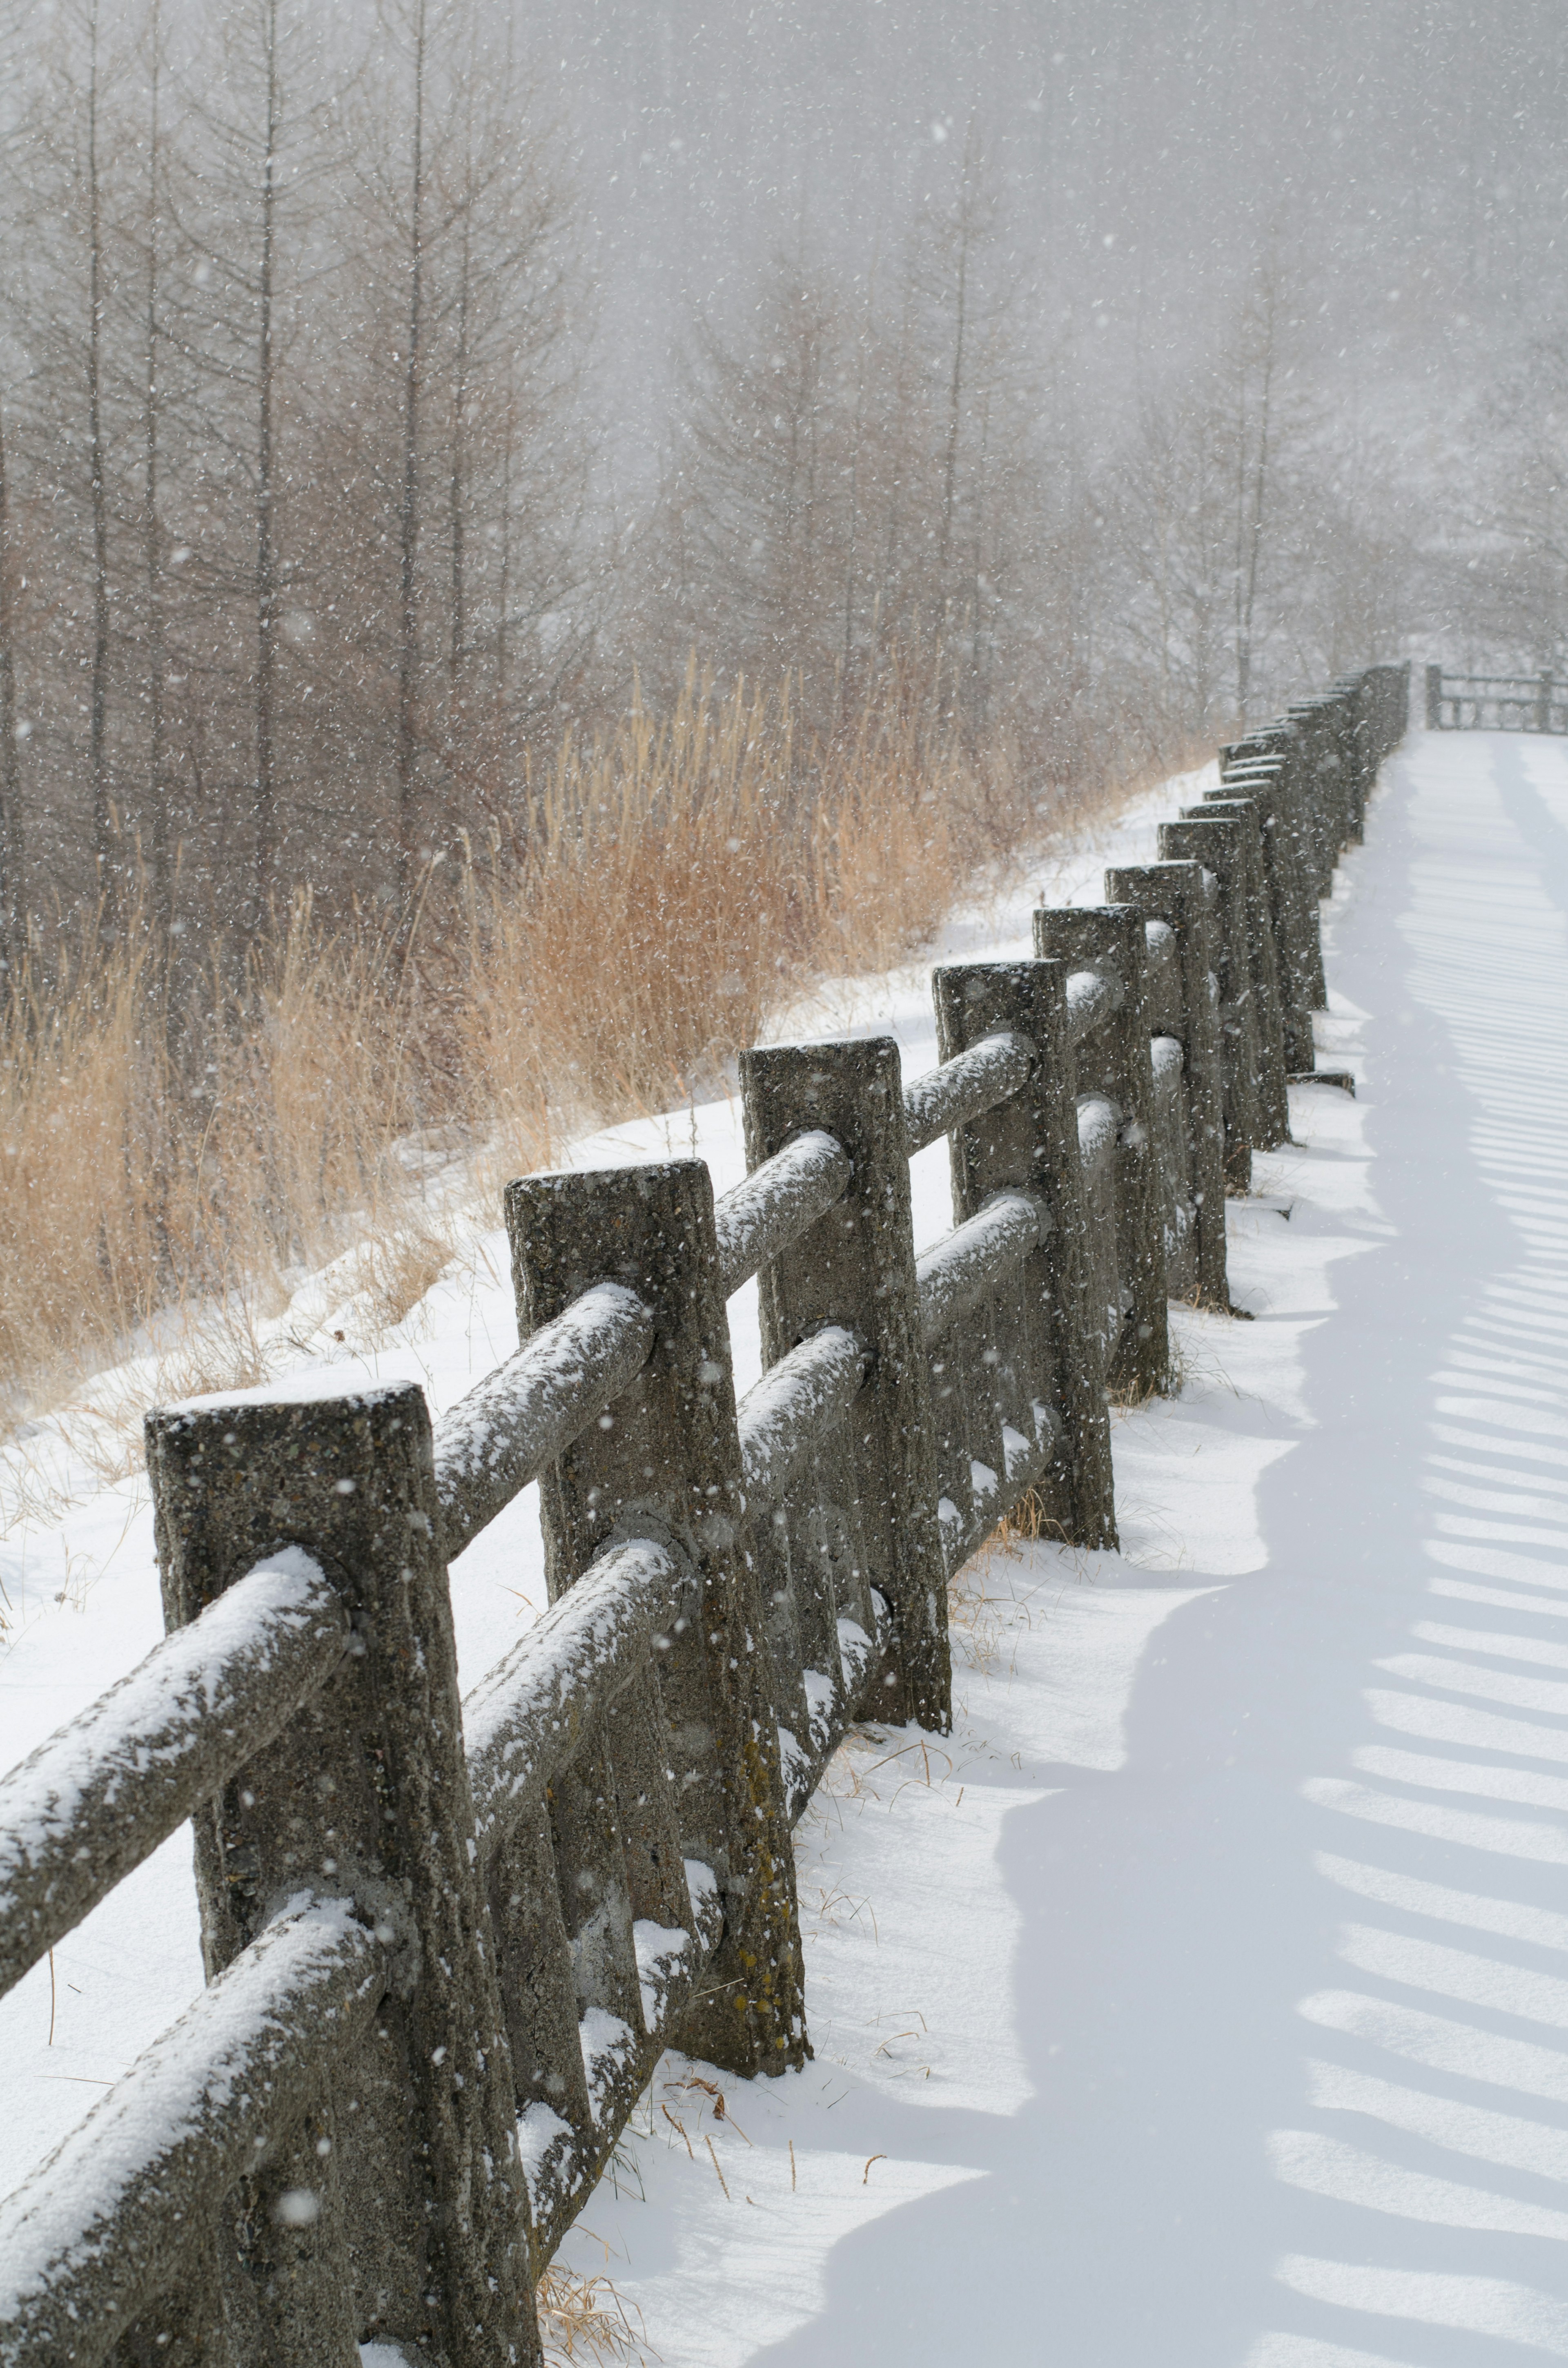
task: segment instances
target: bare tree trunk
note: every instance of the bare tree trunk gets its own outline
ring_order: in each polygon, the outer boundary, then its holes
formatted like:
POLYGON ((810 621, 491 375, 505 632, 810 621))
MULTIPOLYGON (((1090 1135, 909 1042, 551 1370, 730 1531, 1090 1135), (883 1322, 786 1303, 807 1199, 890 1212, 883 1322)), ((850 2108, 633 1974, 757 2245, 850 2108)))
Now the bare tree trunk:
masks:
POLYGON ((961 224, 959 247, 954 353, 949 396, 949 411, 944 459, 943 518, 939 558, 940 589, 945 600, 951 544, 960 426, 966 320, 969 228, 967 219, 961 224))
POLYGON ((415 25, 415 75, 409 218, 409 288, 403 396, 403 479, 400 512, 401 598, 397 769, 398 790, 398 884, 405 912, 412 891, 415 863, 414 831, 417 756, 418 623, 415 575, 419 518, 418 446, 420 421, 420 374, 423 293, 424 123, 426 0, 417 0, 415 25))
POLYGON ((511 588, 512 537, 512 476, 514 435, 512 390, 508 374, 501 500, 499 572, 495 632, 495 710, 498 720, 506 712, 507 669, 507 612, 511 588))
POLYGON ((0 958, 13 970, 25 951, 26 914, 22 872, 24 846, 20 794, 20 744, 17 734, 14 646, 15 620, 11 600, 7 499, 8 484, 3 419, 0 419, 0 958))
POLYGON ((277 0, 267 0, 264 28, 266 85, 266 135, 261 180, 261 246, 258 293, 256 540, 256 586, 257 652, 255 720, 256 767, 255 905, 257 924, 264 920, 276 890, 278 850, 275 710, 278 615, 277 609, 274 301, 277 182, 276 157, 279 111, 277 0))
POLYGON ((1275 285, 1271 277, 1267 289, 1256 462, 1253 471, 1251 510, 1245 541, 1237 638, 1237 723, 1244 730, 1249 699, 1257 582, 1264 529, 1268 470, 1272 456, 1270 441, 1272 385, 1275 365, 1275 285))
MULTIPOLYGON (((900 561, 903 509, 904 471, 896 470, 888 507, 881 560, 881 581, 876 603, 883 638, 897 628, 894 595, 895 573, 900 561)), ((908 379, 912 328, 913 290, 906 284, 899 330, 892 414, 900 444, 908 443, 910 398, 908 379)))
POLYGON ((98 103, 98 12, 96 1, 89 13, 89 67, 87 131, 89 307, 87 350, 88 428, 93 561, 93 624, 90 688, 90 763, 93 793, 92 837, 103 928, 111 932, 118 922, 119 892, 107 747, 108 682, 109 653, 109 605, 107 490, 102 412, 102 350, 104 311, 101 198, 97 154, 98 103))
POLYGON ((466 650, 465 515, 466 441, 469 365, 469 315, 471 283, 471 213, 465 207, 462 235, 456 347, 453 367, 453 425, 449 482, 450 585, 450 635, 449 671, 454 717, 460 694, 461 672, 466 650))
POLYGON ((161 401, 158 373, 160 282, 160 133, 161 14, 159 0, 153 0, 150 28, 151 48, 148 166, 148 223, 143 433, 144 440, 143 546, 147 614, 148 776, 152 804, 151 859, 153 913, 159 959, 166 958, 172 911, 169 785, 165 778, 165 706, 166 652, 161 543, 158 520, 161 401))

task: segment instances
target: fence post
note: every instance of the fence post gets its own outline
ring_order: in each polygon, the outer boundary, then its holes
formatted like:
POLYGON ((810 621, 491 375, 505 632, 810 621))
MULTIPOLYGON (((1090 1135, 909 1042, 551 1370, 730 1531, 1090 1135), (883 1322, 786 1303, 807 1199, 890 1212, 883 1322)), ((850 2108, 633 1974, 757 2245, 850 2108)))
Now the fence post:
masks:
POLYGON ((1203 792, 1203 812, 1224 812, 1232 799, 1248 799, 1259 813, 1263 865, 1276 950, 1284 1064, 1291 1074, 1312 1069, 1316 1062, 1312 1014, 1325 1000, 1317 903, 1312 890, 1282 761, 1271 758, 1232 768, 1218 790, 1203 792))
POLYGON ((1311 850, 1311 875, 1313 896, 1320 900, 1330 894, 1337 850, 1334 839, 1332 802, 1325 789, 1319 728, 1315 711, 1306 702, 1294 703, 1287 712, 1294 732, 1292 757, 1306 821, 1307 843, 1311 850))
POLYGON ((1244 918, 1248 967, 1252 984, 1257 1042, 1257 1097, 1265 1143, 1278 1144, 1290 1140, 1288 1075, 1279 971, 1265 870, 1260 809, 1250 798, 1238 797, 1184 811, 1184 821, 1201 821, 1210 816, 1236 824, 1240 853, 1239 887, 1244 918))
POLYGON ((1366 801, 1374 767, 1371 757, 1374 735, 1373 687, 1370 677, 1363 675, 1342 687, 1339 696, 1342 721, 1341 734, 1348 768, 1347 832, 1350 843, 1363 844, 1366 801))
POLYGON ((398 1945, 394 1987, 323 2109, 321 2129, 241 2192, 229 2218, 241 2287, 255 2299, 277 2368, 353 2368, 348 2336, 414 2346, 460 2368, 492 2368, 541 2358, 530 2285, 528 2212, 516 2149, 512 2080, 486 1906, 477 1882, 450 1612, 425 1399, 414 1384, 389 1384, 351 1395, 278 1403, 202 1403, 152 1412, 145 1426, 166 1622, 179 1627, 279 1543, 303 1547, 341 1588, 352 1615, 352 1646, 336 1675, 195 1822, 197 1876, 208 1979, 233 1960, 287 1900, 303 1891, 347 1896, 398 1945), (300 2227, 276 2225, 279 2192, 303 2185, 317 2198, 316 2218, 300 2227))
POLYGON ((1442 671, 1440 665, 1428 664, 1426 669, 1426 724, 1428 731, 1441 730, 1442 671))
POLYGON ((1236 824, 1226 819, 1160 825, 1157 848, 1162 861, 1197 861, 1215 878, 1218 890, 1218 927, 1215 933, 1225 1137, 1224 1166, 1226 1191, 1244 1194, 1250 1187, 1252 1147, 1262 1141, 1263 1126, 1257 1094, 1258 1052, 1244 912, 1236 890, 1239 837, 1236 824))
POLYGON ((609 1278, 629 1285, 654 1314, 656 1341, 647 1366, 540 1482, 551 1598, 564 1592, 613 1537, 674 1534, 698 1572, 701 1619, 676 1641, 659 1675, 665 1742, 673 1757, 683 1854, 714 1869, 724 1909, 724 1932, 682 2038, 693 2052, 744 2076, 797 2066, 807 2054, 793 1867, 756 1565, 747 1548, 727 1313, 721 1295, 711 1183, 706 1165, 695 1160, 516 1180, 505 1198, 520 1332, 525 1340, 590 1285, 609 1278))
POLYGON ((1092 969, 1115 974, 1124 989, 1121 1008, 1078 1049, 1077 1090, 1101 1090, 1121 1111, 1118 1205, 1121 1235, 1121 1271, 1133 1303, 1120 1335, 1108 1380, 1116 1391, 1134 1398, 1168 1388, 1170 1373, 1165 1263, 1154 1121, 1153 1068, 1144 979, 1145 950, 1143 916, 1136 907, 1119 905, 1096 908, 1037 909, 1033 917, 1036 956, 1062 960, 1068 972, 1092 969), (1096 1074, 1085 1077, 1086 1059, 1096 1074))
POLYGON ((749 1049, 740 1055, 748 1163, 754 1169, 800 1133, 818 1128, 838 1139, 854 1163, 852 1178, 841 1200, 758 1277, 763 1356, 768 1367, 824 1323, 843 1324, 859 1335, 871 1353, 872 1368, 865 1388, 856 1490, 873 1583, 888 1600, 893 1615, 896 1684, 890 1690, 887 1715, 946 1733, 951 1722, 951 1674, 945 1570, 938 1521, 936 1450, 915 1267, 908 1151, 898 1049, 891 1038, 749 1049))
POLYGON ((1068 1542, 1089 1547, 1115 1547, 1117 1538, 1109 1426, 1097 1332, 1090 1309, 1084 1248, 1085 1224, 1076 1117, 1075 1061, 1067 1026, 1064 966, 1057 960, 942 965, 932 974, 940 1056, 948 1061, 993 1031, 1014 1030, 1030 1039, 1040 1057, 1028 1083, 1011 1098, 949 1138, 956 1222, 974 1214, 993 1192, 1018 1188, 1043 1198, 1053 1219, 1049 1240, 1026 1261, 1026 1286, 1040 1311, 1051 1395, 1062 1413, 1062 1434, 1054 1486, 1067 1511, 1068 1542))
POLYGON ((1201 864, 1192 861, 1168 861, 1142 866, 1112 868, 1106 874, 1107 894, 1117 903, 1134 905, 1172 928, 1176 942, 1181 1006, 1178 1030, 1188 1110, 1199 1304, 1227 1312, 1230 1308, 1226 1249, 1223 1092, 1218 1011, 1217 957, 1212 941, 1210 894, 1201 864))

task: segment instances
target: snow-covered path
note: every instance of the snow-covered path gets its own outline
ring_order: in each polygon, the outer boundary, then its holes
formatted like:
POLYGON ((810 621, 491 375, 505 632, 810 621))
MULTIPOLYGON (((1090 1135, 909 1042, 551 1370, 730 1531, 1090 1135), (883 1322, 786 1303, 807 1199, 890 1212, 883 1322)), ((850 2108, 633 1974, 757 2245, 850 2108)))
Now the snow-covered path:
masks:
POLYGON ((949 1771, 914 1748, 853 1780, 801 1853, 816 2066, 706 2119, 704 2090, 665 2085, 618 2193, 597 2197, 572 2257, 610 2274, 664 2360, 812 2368, 1040 2360, 1058 2368, 1470 2368, 1568 2352, 1568 765, 1561 744, 1474 736, 1414 738, 1391 767, 1334 908, 1328 1042, 1363 1074, 1361 1099, 1297 1091, 1298 1150, 1260 1165, 1265 1198, 1234 1210, 1233 1274, 1256 1324, 1188 1323, 1189 1394, 1118 1428, 1125 1558, 1034 1554, 993 1565, 988 1666, 969 1671, 949 1771))

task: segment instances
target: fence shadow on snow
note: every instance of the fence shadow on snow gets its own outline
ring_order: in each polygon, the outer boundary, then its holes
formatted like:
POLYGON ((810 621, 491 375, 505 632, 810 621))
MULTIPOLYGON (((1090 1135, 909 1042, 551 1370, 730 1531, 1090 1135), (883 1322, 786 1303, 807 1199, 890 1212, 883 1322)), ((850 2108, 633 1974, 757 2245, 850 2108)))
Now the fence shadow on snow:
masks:
POLYGON ((807 2047, 790 1831, 836 1744, 858 1718, 949 1724, 947 1581, 1028 1489, 1064 1539, 1104 1547, 1117 1537, 1106 1402, 1169 1387, 1167 1297, 1227 1308, 1223 1197, 1288 1131, 1287 1082, 1314 1074, 1311 1012, 1324 1002, 1317 906, 1407 712, 1408 667, 1376 666, 1223 752, 1221 788, 1162 832, 1159 862, 1109 872, 1105 907, 1036 914, 1035 961, 949 964, 934 974, 941 1065, 905 1092, 891 1040, 767 1048, 742 1058, 749 1177, 717 1202, 699 1161, 520 1179, 506 1195, 522 1348, 436 1426, 413 1384, 325 1396, 313 1384, 155 1410, 146 1424, 168 1636, 141 1666, 0 1784, 0 1991, 11 1986, 186 1818, 193 1819, 208 1988, 0 2211, 0 2363, 351 2368, 367 2340, 445 2368, 539 2361, 532 2286, 594 2184, 663 2048, 673 2043, 743 2076, 799 2064, 807 2047), (551 1608, 460 1702, 446 1565, 532 1479, 540 1478, 551 1608), (951 1147, 955 1229, 917 1261, 910 1220, 909 1157, 943 1134, 951 1147), (765 1372, 736 1405, 726 1300, 759 1275, 765 1372))

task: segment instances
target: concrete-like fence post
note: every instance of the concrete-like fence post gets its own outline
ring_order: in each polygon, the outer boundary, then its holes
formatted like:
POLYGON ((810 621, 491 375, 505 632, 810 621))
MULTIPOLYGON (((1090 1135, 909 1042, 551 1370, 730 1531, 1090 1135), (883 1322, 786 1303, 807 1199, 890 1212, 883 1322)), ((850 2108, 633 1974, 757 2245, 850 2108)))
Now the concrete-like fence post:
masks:
POLYGON ((1133 906, 1037 910, 1033 917, 1036 956, 1062 961, 1069 973, 1085 969, 1109 973, 1122 985, 1121 1007, 1078 1048, 1077 1091, 1103 1093, 1121 1112, 1118 1208, 1121 1275, 1131 1298, 1107 1379, 1113 1391, 1134 1399, 1168 1387, 1170 1367, 1164 1232, 1154 1127, 1153 1067, 1144 982, 1145 949, 1143 916, 1133 906))
POLYGON ((1296 760, 1300 769, 1312 854, 1312 873, 1315 895, 1321 900, 1331 893, 1333 874, 1340 845, 1336 823, 1336 803, 1328 763, 1333 752, 1325 745, 1322 713, 1314 702, 1303 701, 1292 704, 1286 712, 1297 734, 1296 760))
POLYGON ((1324 995, 1318 907, 1300 844, 1302 833, 1289 767, 1282 757, 1240 759, 1227 769, 1221 788, 1204 793, 1203 809, 1224 808, 1234 797, 1249 800, 1259 814, 1263 863, 1277 955, 1284 1061, 1292 1075, 1312 1068, 1315 1059, 1312 1013, 1322 1007, 1324 995))
POLYGON ((1279 970, 1265 864, 1261 810, 1251 798, 1238 796, 1186 810, 1184 820, 1200 821, 1212 817, 1235 823, 1238 829, 1240 895, 1244 916, 1257 1042, 1256 1087, 1259 1112, 1265 1132, 1258 1142, 1269 1147, 1290 1139, 1287 1056, 1279 970))
POLYGON ((1428 664, 1426 669, 1426 728, 1431 732, 1442 728, 1442 669, 1440 665, 1428 664))
POLYGON ((1197 861, 1215 879, 1218 890, 1216 947, 1224 1117, 1224 1174, 1227 1192, 1244 1193, 1250 1187, 1252 1148, 1262 1143, 1265 1131, 1257 1093, 1258 1051, 1244 903, 1239 885, 1242 860, 1239 826, 1233 821, 1216 819, 1160 825, 1158 844, 1161 861, 1197 861))
POLYGON ((769 1368, 823 1326, 840 1325, 858 1336, 871 1353, 871 1371, 846 1448, 856 1468, 843 1475, 875 1586, 893 1613, 893 1664, 884 1715, 946 1733, 951 1721, 951 1676, 945 1570, 938 1523, 935 1429, 919 1315, 900 1058, 891 1038, 748 1050, 740 1059, 748 1165, 755 1169, 801 1133, 821 1129, 848 1152, 854 1171, 843 1197, 758 1276, 764 1364, 769 1368))
POLYGON ((343 1397, 266 1404, 204 1404, 150 1415, 146 1438, 167 1623, 181 1627, 279 1543, 301 1545, 339 1588, 352 1615, 352 1644, 336 1674, 195 1821, 197 1877, 207 1975, 213 1979, 301 1893, 348 1898, 395 1951, 393 1987, 315 2117, 225 2203, 229 2305, 279 2368, 355 2368, 354 2340, 394 2342, 458 2368, 491 2368, 540 2358, 531 2291, 528 2205, 517 2157, 511 2078, 487 1907, 474 1875, 474 1836, 427 1413, 418 1387, 397 1383, 343 1397))
POLYGON ((792 1860, 756 1567, 747 1545, 727 1316, 721 1291, 710 1176, 700 1160, 521 1179, 508 1186, 506 1204, 521 1337, 527 1339, 589 1286, 608 1280, 628 1286, 654 1315, 655 1346, 647 1366, 543 1477, 540 1495, 552 1601, 579 1578, 606 1543, 624 1537, 672 1536, 690 1558, 699 1585, 696 1617, 666 1654, 654 1697, 647 1692, 609 1734, 599 1794, 587 1770, 579 1775, 569 1861, 586 1850, 594 1817, 616 1824, 603 1846, 605 1912, 635 1917, 653 1912, 659 1881, 681 1877, 637 1839, 638 1756, 654 1750, 673 1755, 682 1855, 714 1870, 724 1910, 724 1932, 685 2028, 690 2050, 742 2075, 787 2069, 807 2055, 792 1860), (649 1887, 645 1901, 619 1899, 623 1858, 649 1887))
POLYGON ((1062 1409, 1062 1435, 1050 1493, 1069 1542, 1098 1549, 1117 1544, 1108 1418, 1096 1322, 1088 1302, 1088 1267, 1075 1102, 1075 1059, 1068 1032, 1062 962, 1040 961, 942 965, 932 975, 940 1053, 945 1062, 998 1030, 1014 1031, 1030 1040, 1039 1057, 1027 1087, 949 1137, 956 1221, 973 1216, 994 1192, 1018 1188, 1043 1199, 1053 1221, 1048 1239, 1026 1260, 1025 1288, 1033 1305, 1044 1394, 1062 1409))
POLYGON ((1106 893, 1115 903, 1137 905, 1147 917, 1165 923, 1175 934, 1181 997, 1173 1030, 1182 1048, 1184 1080, 1189 1131, 1199 1304, 1222 1311, 1230 1308, 1226 1248, 1223 1084, 1218 1003, 1218 957, 1215 945, 1217 892, 1196 861, 1168 861, 1107 870, 1106 893))
POLYGON ((1346 723, 1346 737, 1351 761, 1349 837, 1356 844, 1364 843, 1366 802, 1377 769, 1376 741, 1376 684, 1369 674, 1351 680, 1342 690, 1346 723))

